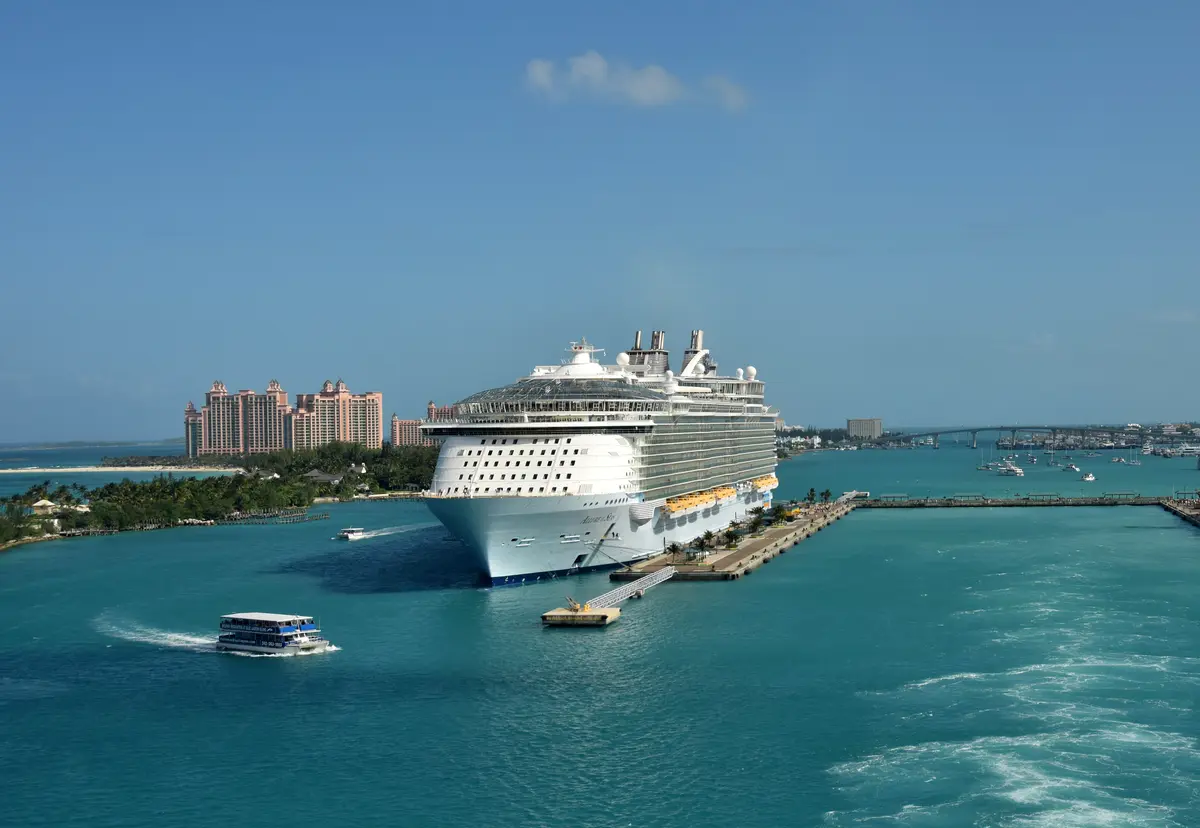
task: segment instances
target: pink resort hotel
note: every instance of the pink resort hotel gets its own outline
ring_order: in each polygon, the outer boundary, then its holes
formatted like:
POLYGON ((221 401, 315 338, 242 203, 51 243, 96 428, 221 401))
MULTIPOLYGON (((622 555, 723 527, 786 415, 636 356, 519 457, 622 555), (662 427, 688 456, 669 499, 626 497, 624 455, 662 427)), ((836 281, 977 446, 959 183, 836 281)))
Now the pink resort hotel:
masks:
POLYGON ((433 446, 437 444, 436 440, 422 435, 420 428, 422 422, 453 419, 454 415, 454 406, 438 406, 431 400, 427 407, 427 420, 409 419, 401 419, 394 413, 391 419, 391 445, 396 446, 433 446))
POLYGON ((205 396, 205 405, 198 411, 190 401, 185 410, 185 442, 188 456, 264 453, 284 449, 309 449, 332 442, 353 442, 377 449, 383 444, 383 400, 380 392, 352 394, 344 383, 327 381, 318 394, 297 394, 295 407, 289 406, 286 391, 273 379, 264 394, 245 389, 231 395, 223 383, 215 382, 205 396))

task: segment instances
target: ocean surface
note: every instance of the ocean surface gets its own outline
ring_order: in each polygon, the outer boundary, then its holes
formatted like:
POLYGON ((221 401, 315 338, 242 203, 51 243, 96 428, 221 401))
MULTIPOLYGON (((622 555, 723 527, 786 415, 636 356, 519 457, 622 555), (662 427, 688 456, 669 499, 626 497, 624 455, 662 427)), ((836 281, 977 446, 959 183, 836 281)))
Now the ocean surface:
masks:
MULTIPOLYGON (((330 521, 292 526, 198 528, 28 545, 0 556, 0 823, 25 826, 353 825, 358 826, 1200 826, 1200 599, 1200 531, 1155 507, 859 511, 737 583, 665 585, 627 606, 618 624, 602 630, 542 630, 540 612, 610 588, 602 573, 519 588, 481 589, 464 553, 418 503, 332 505, 330 521), (314 614, 338 650, 310 657, 253 657, 213 652, 218 615, 246 609, 314 614), (343 525, 367 526, 375 536, 352 544, 329 539, 343 525)), ((941 450, 809 454, 780 465, 783 494, 855 488, 894 493, 1088 490, 1163 492, 1198 486, 1195 461, 1146 458, 1143 467, 1107 467, 1107 457, 1091 461, 1097 483, 1049 469, 1017 481, 975 471, 976 452, 941 450)))
MULTIPOLYGON (((0 469, 44 468, 51 471, 24 474, 12 473, 0 474, 0 498, 24 492, 33 486, 49 480, 52 488, 78 483, 89 488, 94 488, 124 479, 145 480, 155 477, 157 472, 103 472, 69 473, 52 471, 56 468, 74 468, 99 465, 105 456, 156 456, 179 455, 184 452, 181 444, 159 443, 111 446, 76 446, 61 448, 17 447, 0 444, 0 469)), ((207 477, 208 473, 195 473, 188 476, 207 477)))

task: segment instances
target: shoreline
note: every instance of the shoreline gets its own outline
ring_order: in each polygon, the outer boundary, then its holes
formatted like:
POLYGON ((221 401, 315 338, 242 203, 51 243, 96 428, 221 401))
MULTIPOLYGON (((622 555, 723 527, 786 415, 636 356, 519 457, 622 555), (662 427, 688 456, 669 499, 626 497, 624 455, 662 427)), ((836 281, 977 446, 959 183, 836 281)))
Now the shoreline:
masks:
POLYGON ((119 474, 129 472, 170 472, 193 473, 214 473, 229 474, 243 471, 238 468, 219 467, 173 466, 147 465, 149 466, 88 466, 64 467, 0 468, 0 474, 56 474, 102 473, 119 474))

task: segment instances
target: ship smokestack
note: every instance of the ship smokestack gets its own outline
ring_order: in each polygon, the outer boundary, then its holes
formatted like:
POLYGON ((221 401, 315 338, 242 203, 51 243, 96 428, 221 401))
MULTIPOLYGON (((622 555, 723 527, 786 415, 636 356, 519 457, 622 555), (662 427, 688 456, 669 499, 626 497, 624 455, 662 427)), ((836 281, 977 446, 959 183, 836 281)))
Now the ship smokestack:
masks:
POLYGON ((635 335, 633 350, 642 350, 642 331, 638 330, 635 335))
POLYGON ((703 349, 703 339, 704 331, 699 329, 694 332, 694 347, 697 351, 703 349))

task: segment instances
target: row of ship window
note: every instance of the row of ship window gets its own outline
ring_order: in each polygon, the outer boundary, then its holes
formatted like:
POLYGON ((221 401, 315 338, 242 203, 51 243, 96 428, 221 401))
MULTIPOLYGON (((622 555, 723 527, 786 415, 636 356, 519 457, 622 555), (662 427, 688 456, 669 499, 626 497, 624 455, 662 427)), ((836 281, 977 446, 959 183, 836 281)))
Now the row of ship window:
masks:
MULTIPOLYGON (((519 438, 515 438, 512 441, 513 446, 519 444, 519 438)), ((508 443, 508 439, 501 439, 499 444, 504 445, 508 443)), ((536 445, 542 438, 534 438, 532 442, 536 445)), ((543 442, 546 444, 550 443, 551 438, 544 438, 543 442)), ((553 438, 553 443, 558 444, 561 438, 553 438)), ((487 445, 487 439, 481 440, 481 445, 487 445)), ((491 444, 493 445, 497 445, 497 439, 492 439, 491 444)), ((569 444, 572 442, 572 438, 566 438, 566 443, 569 444)))
MULTIPOLYGON (((515 451, 511 449, 508 452, 510 456, 515 453, 523 456, 525 453, 525 449, 515 451)), ((455 456, 463 456, 465 451, 460 449, 455 456)), ((471 456, 475 450, 466 450, 465 454, 471 456)), ((557 455, 557 450, 551 448, 550 455, 557 455)), ((574 454, 577 455, 580 453, 580 449, 574 449, 574 454)), ((490 456, 495 452, 492 450, 488 450, 487 454, 490 456)), ((545 456, 546 450, 542 449, 540 453, 545 456)), ((482 449, 478 452, 481 457, 484 454, 482 449)), ((535 453, 532 449, 528 452, 531 456, 535 453)), ((498 452, 503 456, 503 448, 498 452)), ((563 449, 564 455, 567 455, 567 450, 563 449)))
MULTIPOLYGON (((466 477, 469 480, 474 480, 475 476, 473 474, 466 477)), ((555 474, 555 479, 561 479, 563 475, 559 474, 555 474)), ((549 479, 549 474, 543 474, 542 479, 549 479)), ((490 480, 494 479, 495 475, 493 474, 488 476, 489 481, 490 480)), ((569 472, 565 477, 570 480, 572 476, 569 472)), ((504 480, 507 475, 501 474, 500 479, 504 480)), ((520 478, 523 480, 527 477, 523 473, 520 478)), ((464 475, 460 474, 459 479, 463 481, 464 475)), ((517 479, 516 474, 513 474, 511 479, 517 479)), ((479 479, 483 480, 483 475, 479 474, 479 479)), ((537 480, 537 476, 535 473, 533 479, 537 480)))
MULTIPOLYGON (((463 467, 468 467, 469 465, 478 466, 478 461, 464 461, 463 467)), ((552 466, 554 461, 545 461, 546 466, 552 466)), ((559 461, 559 466, 565 466, 567 461, 559 461)), ((505 466, 512 466, 511 461, 505 461, 505 466)), ((525 461, 525 467, 530 466, 532 461, 525 461)), ((495 460, 495 467, 500 467, 500 462, 495 460)), ((542 466, 544 461, 537 461, 537 466, 542 466)), ((484 466, 487 467, 490 461, 484 461, 484 466)), ((569 465, 574 466, 575 461, 571 460, 569 465)), ((519 468, 521 461, 518 460, 516 463, 519 468)))

